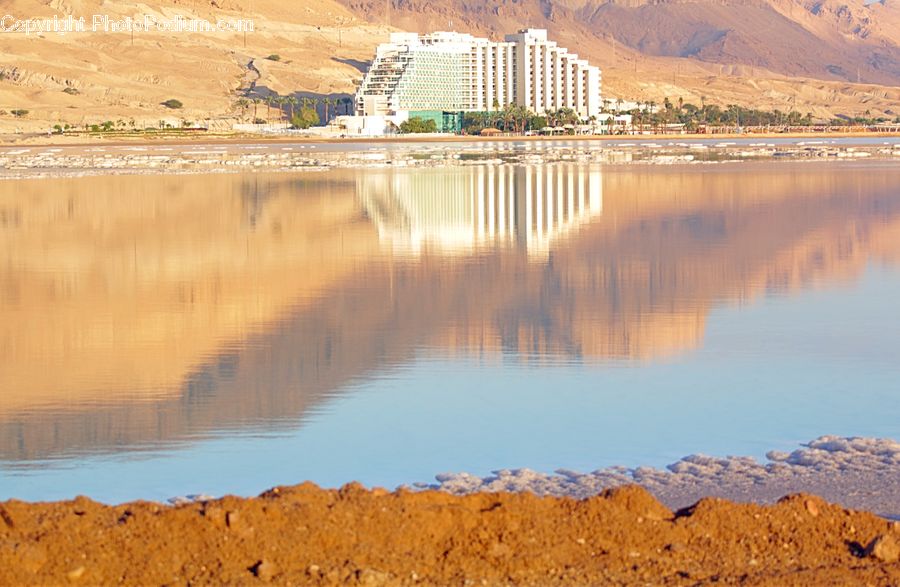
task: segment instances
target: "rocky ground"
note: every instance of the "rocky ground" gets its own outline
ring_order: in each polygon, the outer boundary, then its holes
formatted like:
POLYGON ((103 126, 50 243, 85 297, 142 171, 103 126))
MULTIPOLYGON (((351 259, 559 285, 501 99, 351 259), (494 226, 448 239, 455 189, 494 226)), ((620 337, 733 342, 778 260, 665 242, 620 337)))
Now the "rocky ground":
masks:
POLYGON ((232 497, 169 507, 144 501, 111 507, 80 498, 69 502, 32 504, 11 500, 0 505, 0 585, 197 585, 201 584, 248 585, 264 583, 304 585, 695 585, 714 583, 750 585, 897 585, 900 580, 900 525, 871 514, 851 511, 812 496, 797 494, 770 506, 744 505, 709 498, 681 511, 671 512, 644 490, 631 485, 583 500, 508 493, 456 496, 441 492, 371 491, 352 484, 338 490, 324 490, 310 484, 273 489, 253 500, 232 497))

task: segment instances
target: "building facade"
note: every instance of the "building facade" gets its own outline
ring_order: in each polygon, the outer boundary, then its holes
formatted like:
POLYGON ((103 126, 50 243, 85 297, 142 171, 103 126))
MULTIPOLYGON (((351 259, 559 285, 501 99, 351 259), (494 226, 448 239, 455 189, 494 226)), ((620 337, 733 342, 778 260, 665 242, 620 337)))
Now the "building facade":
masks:
POLYGON ((601 71, 548 39, 546 29, 527 29, 507 36, 502 43, 466 34, 451 32, 438 32, 426 35, 411 33, 392 33, 390 42, 379 46, 375 58, 360 87, 356 99, 357 115, 385 115, 403 111, 486 111, 498 109, 510 103, 526 107, 537 114, 569 107, 585 119, 598 115, 601 109, 601 71))

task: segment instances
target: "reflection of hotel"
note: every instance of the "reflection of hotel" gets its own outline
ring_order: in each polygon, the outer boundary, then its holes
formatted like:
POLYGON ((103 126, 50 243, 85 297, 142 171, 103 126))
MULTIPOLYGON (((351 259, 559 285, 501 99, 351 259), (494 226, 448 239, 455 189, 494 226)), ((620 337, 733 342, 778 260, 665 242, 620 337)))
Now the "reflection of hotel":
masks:
POLYGON ((468 252, 494 244, 514 243, 531 254, 545 255, 553 242, 602 212, 602 186, 600 169, 567 164, 526 166, 484 166, 418 170, 414 173, 385 171, 381 173, 368 173, 359 179, 358 192, 368 215, 376 224, 381 241, 400 251, 419 253, 430 247, 446 252, 468 252))

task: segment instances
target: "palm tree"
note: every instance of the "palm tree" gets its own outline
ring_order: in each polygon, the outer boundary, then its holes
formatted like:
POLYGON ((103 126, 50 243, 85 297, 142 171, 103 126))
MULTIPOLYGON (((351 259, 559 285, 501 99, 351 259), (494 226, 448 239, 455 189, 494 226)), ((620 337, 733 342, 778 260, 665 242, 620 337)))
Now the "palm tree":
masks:
POLYGON ((515 108, 518 125, 518 131, 521 135, 525 133, 527 123, 531 116, 531 114, 529 110, 523 106, 516 106, 515 108))
POLYGON ((294 109, 298 102, 297 98, 294 96, 290 96, 287 100, 289 107, 290 112, 290 116, 289 120, 293 120, 294 116, 294 109))
POLYGON ((236 104, 241 110, 241 119, 243 120, 246 116, 246 110, 249 105, 249 101, 245 98, 241 98, 237 100, 236 104))
POLYGON ((559 126, 561 115, 560 110, 554 111, 548 111, 546 114, 548 126, 555 127, 559 126))
POLYGON ((512 113, 511 104, 507 104, 500 113, 500 118, 503 124, 503 131, 509 131, 509 126, 512 121, 512 113))

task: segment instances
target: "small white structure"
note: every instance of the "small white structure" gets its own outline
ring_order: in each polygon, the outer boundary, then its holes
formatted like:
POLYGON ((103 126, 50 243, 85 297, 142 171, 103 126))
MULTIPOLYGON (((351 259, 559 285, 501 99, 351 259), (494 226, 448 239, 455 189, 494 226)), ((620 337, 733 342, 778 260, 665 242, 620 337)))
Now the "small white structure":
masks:
POLYGON ((232 125, 232 130, 239 132, 262 133, 284 133, 292 128, 289 123, 270 123, 258 124, 238 123, 232 125))
POLYGON ((616 115, 609 113, 602 113, 596 116, 596 124, 601 134, 609 134, 630 133, 632 129, 632 115, 628 114, 620 114, 616 115))
POLYGON ((408 119, 408 112, 399 112, 395 115, 379 115, 357 116, 342 115, 334 118, 326 127, 324 134, 343 137, 378 137, 398 133, 400 125, 408 119))

